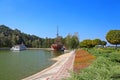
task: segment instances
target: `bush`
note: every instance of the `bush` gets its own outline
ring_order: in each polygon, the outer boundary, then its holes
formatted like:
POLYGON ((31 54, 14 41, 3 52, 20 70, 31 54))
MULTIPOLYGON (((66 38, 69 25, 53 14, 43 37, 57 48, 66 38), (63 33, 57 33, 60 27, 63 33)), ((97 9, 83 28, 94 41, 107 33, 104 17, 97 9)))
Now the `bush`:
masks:
POLYGON ((78 74, 74 74, 76 73, 72 74, 72 77, 67 79, 68 80, 113 80, 113 78, 117 75, 115 74, 120 74, 120 67, 116 64, 110 61, 104 57, 99 57, 92 65, 87 68, 83 70, 80 70, 82 71, 78 74))
POLYGON ((73 73, 72 73, 71 77, 66 80, 120 80, 120 50, 110 49, 99 49, 93 48, 95 49, 85 49, 88 51, 94 55, 95 55, 97 59, 92 63, 94 64, 92 64, 88 67, 85 69, 81 70, 79 74, 73 73))
POLYGON ((109 59, 114 62, 120 63, 120 54, 118 53, 114 53, 110 54, 110 55, 109 59))

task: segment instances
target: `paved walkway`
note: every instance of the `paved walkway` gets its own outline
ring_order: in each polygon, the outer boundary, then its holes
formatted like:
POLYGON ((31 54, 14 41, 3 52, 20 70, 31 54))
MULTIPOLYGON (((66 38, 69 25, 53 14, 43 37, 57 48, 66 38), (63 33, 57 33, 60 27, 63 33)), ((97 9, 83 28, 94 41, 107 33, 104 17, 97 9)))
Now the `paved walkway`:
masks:
POLYGON ((69 71, 72 70, 73 70, 73 66, 75 54, 74 55, 75 51, 72 51, 69 53, 64 54, 57 58, 58 60, 55 64, 48 68, 36 74, 31 76, 24 79, 21 80, 62 80, 62 78, 70 77, 70 75, 69 71))

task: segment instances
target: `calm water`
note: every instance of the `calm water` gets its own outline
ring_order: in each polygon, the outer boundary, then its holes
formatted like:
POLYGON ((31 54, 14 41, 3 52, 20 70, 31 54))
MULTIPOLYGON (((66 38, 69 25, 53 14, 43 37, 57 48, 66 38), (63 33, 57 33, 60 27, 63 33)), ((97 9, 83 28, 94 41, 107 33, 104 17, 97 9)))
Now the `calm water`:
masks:
POLYGON ((51 60, 50 59, 59 55, 60 55, 60 53, 56 53, 48 51, 42 50, 28 50, 17 52, 15 52, 7 50, 0 50, 0 80, 20 80, 26 77, 36 73, 50 66, 54 63, 56 62, 51 60))

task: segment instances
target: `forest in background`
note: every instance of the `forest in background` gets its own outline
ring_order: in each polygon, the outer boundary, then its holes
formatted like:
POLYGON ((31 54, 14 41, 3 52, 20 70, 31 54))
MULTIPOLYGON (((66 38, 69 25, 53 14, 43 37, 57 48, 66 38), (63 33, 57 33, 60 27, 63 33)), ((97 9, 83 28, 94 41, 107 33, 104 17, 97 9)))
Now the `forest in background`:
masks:
POLYGON ((12 47, 13 45, 17 45, 23 43, 28 47, 39 48, 46 48, 50 47, 50 45, 54 43, 54 38, 47 38, 47 36, 44 40, 44 38, 41 38, 35 35, 32 35, 24 33, 17 29, 12 30, 12 29, 4 25, 0 25, 0 47, 12 47))
MULTIPOLYGON (((14 29, 14 30, 4 25, 0 25, 0 48, 9 47, 13 47, 11 46, 18 45, 24 43, 26 47, 31 48, 50 48, 52 44, 56 42, 56 38, 47 38, 49 37, 43 38, 39 37, 35 35, 32 35, 24 33, 17 29, 14 29)), ((95 47, 101 45, 99 46, 104 47, 108 44, 106 43, 108 42, 113 45, 116 45, 116 49, 118 44, 119 46, 120 44, 120 30, 111 30, 107 32, 106 37, 105 37, 107 41, 107 42, 102 40, 97 38, 92 40, 90 39, 86 39, 82 41, 79 40, 79 37, 77 32, 76 31, 73 35, 69 34, 65 37, 64 38, 61 36, 58 37, 62 39, 60 39, 62 44, 64 45, 66 49, 70 49, 83 48, 90 48, 95 47)))
MULTIPOLYGON (((35 35, 32 35, 24 33, 17 29, 14 29, 14 30, 10 28, 9 27, 4 25, 0 25, 0 47, 12 47, 12 46, 24 43, 26 46, 26 47, 31 48, 50 48, 53 43, 55 42, 55 38, 47 38, 49 37, 43 38, 39 37, 35 35)), ((70 34, 66 37, 65 38, 61 37, 61 41, 66 48, 77 48, 79 46, 79 42, 78 35, 75 33, 74 35, 70 35, 70 34)))

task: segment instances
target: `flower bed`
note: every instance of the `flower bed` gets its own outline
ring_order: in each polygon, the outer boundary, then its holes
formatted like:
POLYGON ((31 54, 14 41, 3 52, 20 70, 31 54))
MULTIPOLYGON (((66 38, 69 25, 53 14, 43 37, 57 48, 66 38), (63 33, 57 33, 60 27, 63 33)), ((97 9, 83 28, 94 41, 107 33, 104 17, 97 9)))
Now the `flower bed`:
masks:
POLYGON ((78 72, 82 69, 90 65, 90 64, 95 58, 96 57, 92 55, 87 52, 88 51, 82 50, 77 50, 76 53, 74 63, 74 71, 77 72, 78 72))

